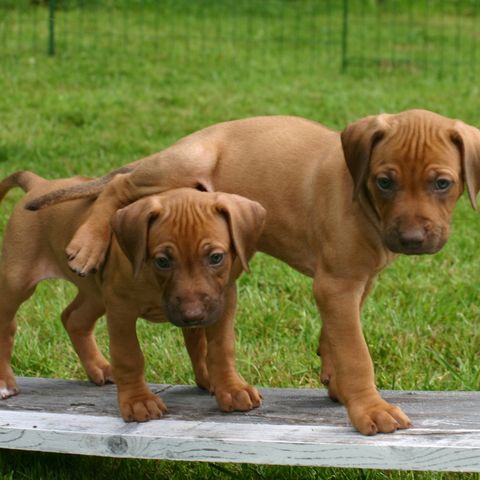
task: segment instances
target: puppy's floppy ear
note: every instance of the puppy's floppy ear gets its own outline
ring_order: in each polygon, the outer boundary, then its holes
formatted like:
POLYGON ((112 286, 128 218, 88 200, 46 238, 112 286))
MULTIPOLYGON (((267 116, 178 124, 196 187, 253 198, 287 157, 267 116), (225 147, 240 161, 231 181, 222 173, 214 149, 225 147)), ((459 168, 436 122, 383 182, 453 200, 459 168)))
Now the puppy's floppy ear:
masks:
POLYGON ((480 130, 464 123, 460 121, 456 121, 452 132, 451 133, 451 138, 458 147, 460 151, 464 181, 466 185, 471 205, 473 209, 477 209, 477 204, 476 199, 477 195, 480 190, 480 130))
POLYGON ((231 238, 236 252, 245 271, 249 272, 248 261, 253 255, 256 249, 256 244, 263 230, 266 216, 266 210, 259 203, 234 194, 218 193, 215 207, 219 212, 225 214, 228 222, 231 238))
POLYGON ((354 185, 353 199, 357 200, 361 190, 367 178, 372 150, 376 143, 383 138, 390 127, 387 120, 391 115, 385 114, 374 116, 369 116, 359 120, 347 126, 341 133, 341 141, 346 163, 352 177, 354 185))
POLYGON ((117 211, 112 219, 111 224, 114 233, 120 246, 132 265, 134 278, 138 275, 147 255, 147 251, 148 233, 152 222, 160 213, 160 204, 158 199, 148 198, 144 198, 133 203, 117 211))

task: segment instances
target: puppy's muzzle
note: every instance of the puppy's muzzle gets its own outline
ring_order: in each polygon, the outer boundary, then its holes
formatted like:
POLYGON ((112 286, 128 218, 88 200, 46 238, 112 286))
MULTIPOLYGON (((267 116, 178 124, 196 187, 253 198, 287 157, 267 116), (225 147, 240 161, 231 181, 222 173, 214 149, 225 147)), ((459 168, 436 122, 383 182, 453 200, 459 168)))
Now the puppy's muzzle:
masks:
POLYGON ((205 327, 214 323, 220 316, 221 310, 218 302, 213 301, 208 295, 201 295, 197 298, 193 299, 188 299, 177 297, 173 301, 168 304, 167 308, 168 318, 170 322, 179 327, 185 328, 198 327, 205 327))
POLYGON ((447 236, 442 228, 429 228, 425 226, 415 226, 407 228, 396 227, 389 230, 385 237, 385 244, 392 252, 410 255, 431 254, 435 253, 443 247, 447 240, 447 236))

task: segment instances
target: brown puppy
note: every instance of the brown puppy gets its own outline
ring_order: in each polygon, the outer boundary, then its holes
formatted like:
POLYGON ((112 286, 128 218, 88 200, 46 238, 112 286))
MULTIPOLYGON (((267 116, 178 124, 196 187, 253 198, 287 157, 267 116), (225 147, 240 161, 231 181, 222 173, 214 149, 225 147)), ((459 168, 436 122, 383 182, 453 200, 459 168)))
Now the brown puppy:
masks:
POLYGON ((12 186, 20 186, 28 193, 16 207, 6 229, 0 266, 0 395, 3 399, 18 392, 10 364, 15 328, 15 314, 20 304, 32 294, 38 281, 54 277, 69 280, 78 287, 78 295, 62 314, 62 321, 89 377, 99 385, 111 379, 112 369, 98 349, 93 333, 96 320, 106 312, 110 339, 110 349, 114 379, 117 384, 120 411, 123 419, 142 421, 159 417, 167 410, 161 400, 151 392, 144 380, 144 362, 136 334, 136 320, 141 317, 153 322, 170 322, 182 328, 198 385, 214 392, 220 408, 225 411, 246 410, 259 406, 261 401, 257 390, 245 382, 236 371, 234 355, 234 319, 236 303, 235 281, 255 251, 255 243, 263 227, 265 211, 259 204, 236 195, 217 193, 207 193, 185 188, 142 199, 115 213, 112 224, 115 233, 103 270, 95 276, 82 278, 72 273, 68 266, 64 250, 73 233, 89 215, 92 205, 87 199, 53 207, 37 214, 28 211, 23 207, 32 198, 56 189, 80 184, 86 180, 78 179, 47 181, 29 172, 19 172, 0 182, 0 200, 12 186))
POLYGON ((267 210, 266 226, 258 245, 259 249, 282 260, 314 280, 313 289, 323 322, 318 352, 322 357, 321 380, 328 385, 330 395, 344 403, 354 426, 362 433, 390 432, 411 425, 403 411, 381 399, 375 387, 373 366, 361 329, 360 310, 378 273, 399 253, 412 254, 433 253, 439 250, 448 238, 451 213, 466 184, 473 206, 480 186, 480 135, 478 129, 427 111, 412 110, 396 115, 371 116, 350 125, 340 134, 311 121, 290 117, 261 117, 218 124, 190 135, 163 151, 127 166, 119 175, 106 177, 73 189, 56 192, 31 204, 31 208, 72 198, 99 194, 90 215, 69 244, 70 266, 81 273, 87 273, 101 264, 109 242, 110 232, 108 218, 119 208, 143 196, 181 186, 194 186, 236 193, 260 202, 267 210))

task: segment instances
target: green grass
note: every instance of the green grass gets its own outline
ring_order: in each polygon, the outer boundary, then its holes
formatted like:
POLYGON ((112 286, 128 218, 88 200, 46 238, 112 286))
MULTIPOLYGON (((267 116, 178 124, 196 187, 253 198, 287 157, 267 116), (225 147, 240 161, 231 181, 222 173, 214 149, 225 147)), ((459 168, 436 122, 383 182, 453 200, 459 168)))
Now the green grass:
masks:
MULTIPOLYGON (((135 45, 129 45, 126 55, 107 42, 87 52, 86 46, 93 42, 87 30, 81 41, 85 48, 68 48, 56 58, 46 58, 39 48, 6 61, 0 76, 0 173, 2 177, 18 169, 30 169, 49 178, 69 176, 74 174, 97 175, 163 148, 184 135, 214 122, 255 115, 286 114, 306 116, 339 130, 352 120, 372 113, 422 107, 478 125, 478 82, 460 76, 455 81, 404 71, 378 78, 375 72, 345 76, 338 73, 338 64, 328 64, 328 56, 312 67, 308 57, 302 57, 295 45, 285 44, 280 69, 277 53, 255 48, 255 40, 232 51, 233 43, 227 45, 228 55, 216 54, 211 42, 212 55, 196 56, 201 39, 192 35, 189 53, 177 48, 133 54, 135 45)), ((451 240, 439 255, 428 257, 403 257, 382 273, 363 313, 363 321, 380 388, 478 390, 480 381, 479 348, 478 256, 480 249, 480 219, 463 198, 456 210, 451 240)), ((311 281, 267 256, 256 255, 251 275, 244 275, 240 282, 240 301, 237 325, 239 370, 252 383, 265 386, 320 387, 318 358, 315 353, 320 324, 311 292, 311 281)), ((0 478, 119 478, 225 478, 438 479, 480 479, 476 474, 431 474, 379 471, 120 460, 61 455, 1 451, 0 456, 0 478)), ((42 283, 33 298, 21 308, 13 365, 18 375, 70 378, 85 378, 58 317, 75 293, 71 287, 59 281, 42 283)), ((147 361, 146 377, 153 382, 194 383, 180 331, 170 325, 152 325, 140 321, 140 335, 147 361)), ((0 223, 3 227, 15 201, 22 195, 13 191, 0 207, 0 223)), ((149 37, 150 27, 140 27, 142 13, 130 13, 128 20, 136 34, 149 37)), ((103 351, 107 352, 106 326, 102 320, 97 331, 103 351)), ((207 17, 187 16, 192 32, 207 17)), ((96 26, 108 24, 108 13, 96 11, 96 26)), ((235 31, 230 18, 224 15, 221 29, 235 31)), ((31 39, 28 21, 21 32, 31 39)), ((68 15, 61 20, 68 31, 68 15)))

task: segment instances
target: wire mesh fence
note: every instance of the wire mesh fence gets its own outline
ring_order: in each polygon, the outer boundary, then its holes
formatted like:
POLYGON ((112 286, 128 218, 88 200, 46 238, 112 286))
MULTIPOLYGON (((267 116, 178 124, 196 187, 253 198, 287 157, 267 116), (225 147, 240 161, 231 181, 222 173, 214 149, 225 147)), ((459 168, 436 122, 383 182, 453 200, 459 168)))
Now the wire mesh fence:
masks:
POLYGON ((308 69, 324 74, 328 71, 358 72, 378 72, 402 69, 442 76, 477 76, 480 1, 474 0, 186 0, 0 0, 0 57, 5 61, 19 61, 51 55, 63 60, 71 60, 78 56, 98 57, 103 62, 123 62, 134 56, 160 62, 167 56, 174 56, 180 69, 182 64, 218 58, 240 70, 265 69, 308 69))

